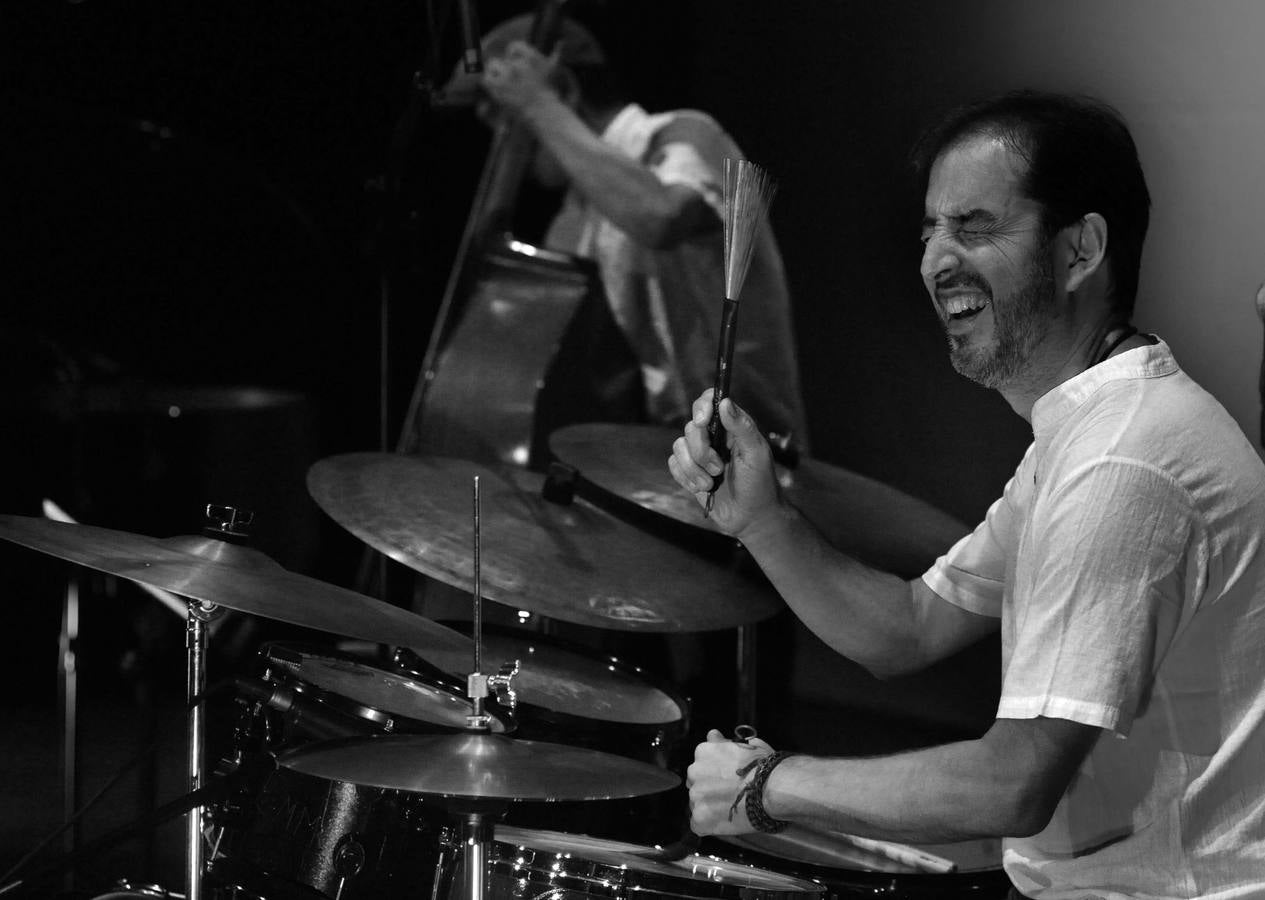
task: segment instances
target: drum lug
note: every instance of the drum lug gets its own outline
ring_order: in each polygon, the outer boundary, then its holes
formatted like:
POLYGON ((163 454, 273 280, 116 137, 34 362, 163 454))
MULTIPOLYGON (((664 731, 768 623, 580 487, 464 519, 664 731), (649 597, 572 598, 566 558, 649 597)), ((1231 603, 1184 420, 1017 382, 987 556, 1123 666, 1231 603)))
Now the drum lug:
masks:
POLYGON ((355 834, 349 834, 340 839, 333 852, 331 861, 334 872, 343 879, 353 878, 362 871, 367 860, 367 853, 362 843, 355 834))

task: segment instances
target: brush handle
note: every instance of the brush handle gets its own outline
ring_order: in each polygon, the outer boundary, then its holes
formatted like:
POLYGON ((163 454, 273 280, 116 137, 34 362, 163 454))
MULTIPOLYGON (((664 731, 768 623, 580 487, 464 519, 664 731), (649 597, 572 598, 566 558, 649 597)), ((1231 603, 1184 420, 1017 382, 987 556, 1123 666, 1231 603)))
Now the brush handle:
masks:
MULTIPOLYGON (((720 402, 729 395, 735 340, 738 308, 739 304, 736 300, 724 299, 713 395, 712 413, 708 426, 709 443, 716 451, 724 462, 728 462, 730 454, 726 442, 726 433, 720 421, 719 408, 720 402)), ((714 493, 723 482, 724 472, 714 478, 710 493, 714 493)))

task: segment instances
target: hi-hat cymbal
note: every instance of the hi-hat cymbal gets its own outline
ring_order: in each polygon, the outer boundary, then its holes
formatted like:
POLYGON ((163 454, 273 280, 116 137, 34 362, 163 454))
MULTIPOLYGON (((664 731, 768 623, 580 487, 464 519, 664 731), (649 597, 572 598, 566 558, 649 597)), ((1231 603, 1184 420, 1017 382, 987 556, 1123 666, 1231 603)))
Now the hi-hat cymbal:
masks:
MULTIPOLYGON (((785 497, 810 519, 834 546, 871 565, 909 578, 920 574, 969 529, 964 524, 935 507, 880 482, 813 459, 802 459, 794 469, 777 466, 777 475, 785 497)), ((695 496, 675 483, 666 466, 677 431, 660 426, 592 423, 565 427, 549 436, 550 449, 559 460, 577 469, 581 477, 609 493, 677 521, 711 531, 719 531, 713 522, 703 516, 695 496)))
POLYGON ((547 501, 540 495, 545 476, 513 467, 491 468, 466 460, 358 452, 316 462, 307 475, 309 491, 323 509, 357 537, 398 562, 449 585, 470 590, 473 577, 471 477, 480 476, 483 595, 489 600, 562 621, 619 630, 655 632, 697 631, 734 627, 770 617, 782 606, 769 584, 644 532, 579 498, 566 505, 547 501))
POLYGON ((300 626, 379 643, 409 647, 421 653, 436 649, 474 654, 470 639, 451 629, 389 604, 287 570, 259 551, 209 537, 193 536, 160 539, 97 527, 12 515, 0 515, 0 538, 70 562, 182 596, 300 626))
POLYGON ((462 733, 437 735, 401 734, 348 738, 307 745, 278 757, 278 764, 297 772, 325 779, 445 797, 537 801, 581 801, 629 798, 668 790, 681 784, 678 776, 656 766, 599 751, 544 742, 516 740, 497 734, 462 733))

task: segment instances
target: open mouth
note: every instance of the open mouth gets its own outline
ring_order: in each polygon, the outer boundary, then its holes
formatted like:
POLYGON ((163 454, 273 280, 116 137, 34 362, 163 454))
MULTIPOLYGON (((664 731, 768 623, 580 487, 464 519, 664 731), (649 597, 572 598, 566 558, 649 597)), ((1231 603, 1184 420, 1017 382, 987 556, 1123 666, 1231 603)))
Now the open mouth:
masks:
POLYGON ((965 322, 971 320, 981 312, 989 305, 989 301, 982 295, 958 295, 943 301, 942 307, 945 314, 946 320, 954 322, 965 322))

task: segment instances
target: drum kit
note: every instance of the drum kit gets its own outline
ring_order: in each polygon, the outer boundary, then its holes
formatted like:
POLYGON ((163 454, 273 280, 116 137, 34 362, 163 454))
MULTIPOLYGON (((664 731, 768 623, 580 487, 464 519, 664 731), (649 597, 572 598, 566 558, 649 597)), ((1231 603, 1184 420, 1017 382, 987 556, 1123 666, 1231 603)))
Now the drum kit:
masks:
MULTIPOLYGON (((747 628, 779 611, 780 602, 733 541, 713 532, 691 496, 673 485, 663 463, 672 436, 657 427, 582 425, 557 431, 550 443, 557 461, 547 474, 447 458, 359 452, 321 460, 308 471, 308 490, 321 508, 362 542, 427 578, 471 593, 469 628, 441 623, 380 600, 289 571, 249 546, 249 514, 212 506, 202 535, 164 539, 38 518, 0 515, 0 539, 180 598, 186 606, 187 820, 183 843, 185 898, 349 900, 360 897, 503 900, 543 896, 788 900, 871 895, 921 897, 1006 895, 996 847, 962 857, 954 874, 936 874, 823 832, 809 842, 699 841, 685 829, 682 745, 688 732, 689 704, 672 684, 620 659, 538 632, 483 623, 483 599, 548 620, 620 632, 665 634, 747 628), (257 653, 258 669, 233 678, 238 711, 233 752, 210 776, 206 768, 208 631, 229 610, 328 633, 344 642, 333 646, 270 640, 257 653), (231 786, 215 794, 203 789, 216 778, 231 786)), ((886 486, 809 460, 778 470, 786 494, 841 548, 895 571, 914 571, 963 533, 959 522, 886 486)))

